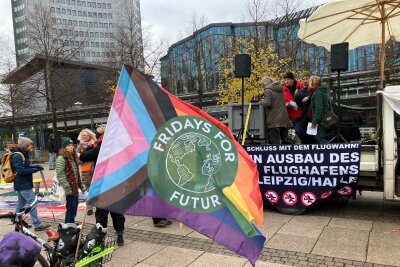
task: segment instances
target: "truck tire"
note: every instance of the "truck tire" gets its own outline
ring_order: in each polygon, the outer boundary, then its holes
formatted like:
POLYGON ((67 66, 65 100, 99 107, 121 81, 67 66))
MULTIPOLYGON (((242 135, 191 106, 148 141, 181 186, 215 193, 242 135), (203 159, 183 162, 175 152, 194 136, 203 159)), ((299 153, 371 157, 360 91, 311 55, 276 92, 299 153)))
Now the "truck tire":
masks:
POLYGON ((283 208, 278 208, 277 206, 277 209, 280 213, 288 215, 299 215, 303 214, 306 210, 307 209, 299 209, 283 208))

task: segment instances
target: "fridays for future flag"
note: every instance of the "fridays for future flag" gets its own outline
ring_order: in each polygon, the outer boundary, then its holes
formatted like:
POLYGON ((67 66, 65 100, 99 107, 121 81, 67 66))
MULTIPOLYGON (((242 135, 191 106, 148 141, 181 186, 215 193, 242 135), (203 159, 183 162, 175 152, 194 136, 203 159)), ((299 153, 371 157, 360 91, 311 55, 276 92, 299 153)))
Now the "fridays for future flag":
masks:
POLYGON ((263 212, 262 201, 258 183, 258 172, 255 164, 240 145, 234 139, 228 128, 220 122, 201 110, 177 98, 138 71, 128 66, 123 66, 108 119, 107 126, 88 196, 88 204, 118 213, 133 215, 166 218, 177 220, 235 252, 246 257, 254 265, 262 250, 265 238, 253 224, 263 225, 263 212))

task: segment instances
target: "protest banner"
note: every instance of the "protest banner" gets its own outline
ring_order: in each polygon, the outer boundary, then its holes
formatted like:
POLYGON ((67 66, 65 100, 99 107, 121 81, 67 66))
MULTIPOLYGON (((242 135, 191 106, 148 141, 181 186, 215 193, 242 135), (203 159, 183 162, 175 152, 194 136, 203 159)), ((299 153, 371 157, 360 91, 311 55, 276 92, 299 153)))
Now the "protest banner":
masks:
POLYGON ((357 179, 360 171, 360 162, 361 144, 357 142, 355 143, 333 144, 313 144, 291 145, 249 145, 244 147, 253 160, 257 165, 259 173, 259 184, 264 203, 268 203, 281 208, 290 208, 303 209, 308 207, 320 200, 327 199, 336 196, 355 198, 356 194, 357 179))

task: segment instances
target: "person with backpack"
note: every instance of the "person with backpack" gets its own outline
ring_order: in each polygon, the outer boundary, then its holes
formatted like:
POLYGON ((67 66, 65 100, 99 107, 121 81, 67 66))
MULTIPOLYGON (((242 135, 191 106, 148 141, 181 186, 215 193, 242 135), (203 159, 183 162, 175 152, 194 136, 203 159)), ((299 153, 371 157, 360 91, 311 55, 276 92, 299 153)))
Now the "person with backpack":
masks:
MULTIPOLYGON (((24 137, 20 137, 18 140, 18 147, 13 147, 10 149, 12 153, 12 167, 16 174, 14 184, 14 189, 17 193, 18 200, 17 198, 16 212, 17 212, 24 207, 33 203, 35 199, 35 195, 33 191, 33 173, 43 170, 43 167, 39 165, 30 165, 29 157, 29 153, 33 148, 33 142, 31 139, 24 137)), ((37 213, 37 209, 35 205, 30 212, 35 232, 36 231, 42 231, 51 226, 47 224, 45 226, 40 220, 37 213)))

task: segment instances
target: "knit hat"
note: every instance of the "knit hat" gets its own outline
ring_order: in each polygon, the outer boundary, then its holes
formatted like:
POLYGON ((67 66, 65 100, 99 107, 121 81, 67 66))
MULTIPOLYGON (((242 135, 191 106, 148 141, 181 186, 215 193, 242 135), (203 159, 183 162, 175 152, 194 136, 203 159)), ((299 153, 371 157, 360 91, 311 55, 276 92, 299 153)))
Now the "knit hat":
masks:
POLYGON ((311 76, 309 71, 304 70, 304 72, 303 70, 300 74, 300 78, 303 78, 308 77, 309 78, 311 76))
POLYGON ((66 137, 63 137, 61 140, 61 146, 62 148, 66 148, 69 144, 73 144, 73 142, 70 138, 66 137))
POLYGON ((21 147, 26 147, 31 144, 33 144, 33 141, 31 139, 24 137, 19 137, 18 142, 18 146, 21 147))
POLYGON ((285 74, 283 78, 286 79, 290 79, 294 80, 295 78, 293 73, 291 72, 289 72, 285 74))

